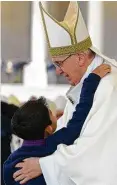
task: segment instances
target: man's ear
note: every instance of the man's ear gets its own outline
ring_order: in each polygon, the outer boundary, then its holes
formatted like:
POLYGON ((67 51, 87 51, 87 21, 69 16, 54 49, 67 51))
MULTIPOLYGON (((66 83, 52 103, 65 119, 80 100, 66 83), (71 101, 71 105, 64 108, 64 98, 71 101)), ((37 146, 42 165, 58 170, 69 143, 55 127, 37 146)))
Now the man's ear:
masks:
POLYGON ((85 65, 85 61, 86 55, 84 52, 81 52, 77 54, 78 58, 78 63, 80 67, 83 67, 85 65))

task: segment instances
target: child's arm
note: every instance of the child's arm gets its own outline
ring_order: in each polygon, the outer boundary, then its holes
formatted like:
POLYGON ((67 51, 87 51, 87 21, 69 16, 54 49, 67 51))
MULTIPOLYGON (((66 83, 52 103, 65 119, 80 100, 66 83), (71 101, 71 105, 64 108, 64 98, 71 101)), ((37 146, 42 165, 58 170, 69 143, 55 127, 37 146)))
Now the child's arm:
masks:
MULTIPOLYGON (((84 122, 89 112, 92 105, 94 94, 99 83, 101 77, 105 76, 106 74, 110 72, 110 68, 106 65, 107 68, 106 71, 104 66, 103 74, 101 74, 99 69, 99 73, 97 73, 95 74, 99 74, 100 77, 95 77, 97 76, 93 74, 89 75, 89 77, 85 81, 83 85, 82 91, 79 104, 76 106, 76 110, 73 115, 73 117, 69 122, 69 124, 67 128, 64 128, 60 130, 53 135, 47 138, 46 141, 47 147, 47 151, 45 154, 45 156, 49 155, 55 151, 57 147, 58 144, 63 143, 67 144, 70 143, 70 144, 78 137, 80 132, 82 128, 83 123, 82 121, 82 117, 83 115, 83 120, 84 122), (83 107, 88 100, 87 106, 85 109, 84 106, 83 107), (79 126, 79 121, 80 123, 80 127, 79 126), (74 137, 71 139, 69 138, 74 137), (94 79, 95 81, 95 82, 93 81, 94 79), (81 117, 79 116, 82 115, 81 117), (79 131, 79 127, 80 129, 79 131), (74 136, 75 134, 75 138, 74 136), (87 112, 84 112, 85 111, 87 112)), ((31 177, 33 178, 37 177, 40 173, 41 175, 41 171, 37 170, 38 174, 37 176, 37 174, 31 177)), ((38 162, 38 159, 36 159, 36 162, 37 163, 35 163, 39 170, 38 162)), ((15 177, 17 177, 19 173, 18 171, 16 175, 15 173, 15 177)), ((38 150, 36 146, 37 157, 38 155, 38 150)), ((31 160, 35 160, 35 159, 28 159, 28 161, 31 160)), ((20 175, 19 176, 21 181, 21 176, 23 173, 20 175)), ((94 72, 93 70, 93 73, 96 73, 94 72)), ((22 165, 20 164, 19 164, 20 166, 22 165)), ((27 170, 29 167, 28 165, 28 167, 27 170)), ((34 170, 33 168, 32 171, 34 170)), ((27 177, 26 174, 25 176, 27 177)), ((32 166, 31 164, 30 166, 32 166)))
POLYGON ((75 139, 77 139, 80 134, 82 127, 92 106, 93 102, 94 95, 100 81, 105 75, 111 72, 111 68, 110 65, 106 64, 103 64, 98 67, 90 74, 89 74, 88 78, 85 79, 83 85, 81 92, 81 94, 79 104, 77 104, 76 109, 71 120, 68 122, 68 126, 61 129, 46 139, 47 148, 47 152, 52 152, 52 153, 57 149, 57 145, 58 145, 62 143, 68 145, 72 144, 73 143, 75 139))
POLYGON ((80 100, 79 104, 77 104, 75 112, 74 111, 72 119, 68 122, 68 126, 61 129, 53 134, 54 135, 49 136, 46 140, 46 144, 47 154, 53 153, 57 148, 57 144, 58 145, 62 143, 68 145, 72 144, 73 143, 75 139, 77 139, 80 133, 85 120, 92 106, 94 94, 100 81, 101 77, 95 74, 91 73, 85 81, 84 81, 81 93, 80 100))

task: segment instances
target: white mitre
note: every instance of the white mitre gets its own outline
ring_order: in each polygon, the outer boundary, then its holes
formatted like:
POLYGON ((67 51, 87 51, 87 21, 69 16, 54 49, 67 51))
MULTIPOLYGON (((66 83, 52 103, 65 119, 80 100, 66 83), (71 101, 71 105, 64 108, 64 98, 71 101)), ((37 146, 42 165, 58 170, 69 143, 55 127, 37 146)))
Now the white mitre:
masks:
MULTIPOLYGON (((105 56, 93 46, 86 26, 82 15, 77 1, 70 1, 67 9, 65 13, 64 11, 64 15, 65 15, 62 21, 58 21, 56 18, 49 13, 46 7, 48 6, 44 6, 44 2, 40 2, 39 5, 45 33, 49 48, 50 55, 53 57, 55 56, 59 56, 72 54, 80 52, 85 51, 90 48, 93 51, 104 59, 111 63, 112 64, 117 67, 117 62, 116 64, 115 60, 110 59, 105 56)), ((48 3, 50 2, 46 2, 46 4, 48 3)), ((52 2, 50 3, 54 3, 56 2, 52 2)), ((61 8, 62 10, 62 5, 61 8)))
POLYGON ((92 45, 90 37, 86 27, 80 10, 77 2, 73 1, 74 2, 71 1, 65 14, 63 21, 60 22, 47 12, 46 8, 44 7, 43 2, 40 2, 39 5, 43 22, 45 32, 48 43, 49 49, 51 56, 59 56, 68 54, 72 54, 77 52, 84 51, 91 47, 92 45), (54 29, 55 31, 55 32, 53 31, 54 29))

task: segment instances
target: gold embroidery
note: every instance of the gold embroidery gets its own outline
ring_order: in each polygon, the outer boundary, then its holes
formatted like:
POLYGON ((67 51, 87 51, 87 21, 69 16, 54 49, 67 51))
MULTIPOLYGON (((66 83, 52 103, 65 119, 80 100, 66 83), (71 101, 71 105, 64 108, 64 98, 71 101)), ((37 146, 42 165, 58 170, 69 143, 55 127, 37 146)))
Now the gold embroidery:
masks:
POLYGON ((45 32, 47 40, 47 41, 49 48, 51 47, 50 44, 48 35, 45 23, 43 12, 43 8, 41 2, 39 2, 40 11, 41 11, 42 20, 45 32))
POLYGON ((79 43, 72 45, 63 47, 49 48, 49 50, 52 56, 61 56, 67 54, 73 54, 78 52, 82 52, 85 51, 92 46, 92 43, 90 37, 88 37, 88 38, 84 40, 79 43))

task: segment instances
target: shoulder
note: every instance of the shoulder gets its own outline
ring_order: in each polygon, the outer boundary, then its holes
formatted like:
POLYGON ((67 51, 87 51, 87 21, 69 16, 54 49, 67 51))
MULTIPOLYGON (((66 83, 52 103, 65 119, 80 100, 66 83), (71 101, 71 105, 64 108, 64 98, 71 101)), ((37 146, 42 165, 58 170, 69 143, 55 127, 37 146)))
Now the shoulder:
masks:
POLYGON ((108 87, 115 87, 116 89, 117 85, 117 68, 113 67, 111 69, 111 73, 107 75, 103 78, 102 78, 101 82, 102 80, 102 86, 104 84, 108 87))
POLYGON ((102 97, 106 97, 112 95, 113 92, 114 94, 115 90, 117 93, 117 69, 115 70, 112 69, 112 72, 104 77, 105 78, 102 78, 96 92, 96 94, 102 96, 102 97))
POLYGON ((107 87, 116 88, 117 88, 117 61, 116 61, 113 59, 107 59, 109 60, 105 60, 105 63, 109 64, 110 66, 111 64, 111 73, 107 75, 103 78, 102 78, 101 82, 102 80, 102 86, 104 83, 107 87))
POLYGON ((17 151, 20 149, 17 150, 10 154, 5 163, 6 164, 12 163, 13 161, 18 160, 20 156, 20 152, 17 151))
POLYGON ((20 162, 25 158, 25 152, 22 148, 24 147, 22 147, 18 149, 12 153, 10 155, 7 159, 4 164, 4 168, 5 170, 9 170, 13 168, 14 170, 15 165, 20 162))

